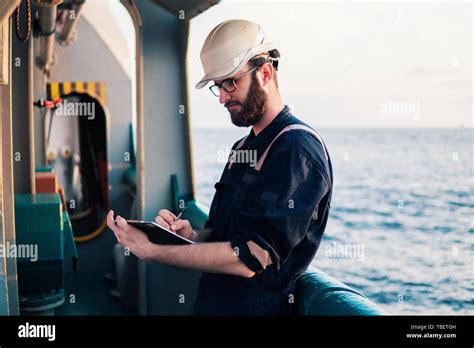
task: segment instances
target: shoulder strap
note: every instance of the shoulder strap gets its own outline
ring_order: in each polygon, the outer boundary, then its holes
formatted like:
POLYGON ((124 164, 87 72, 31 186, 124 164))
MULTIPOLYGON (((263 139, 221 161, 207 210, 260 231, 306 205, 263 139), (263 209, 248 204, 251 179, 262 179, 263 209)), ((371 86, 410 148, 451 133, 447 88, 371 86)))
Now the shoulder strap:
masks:
POLYGON ((328 155, 326 151, 326 148, 322 139, 316 131, 309 127, 305 125, 297 124, 291 124, 293 125, 289 125, 284 128, 279 132, 268 146, 265 151, 260 158, 256 165, 255 170, 260 171, 261 168, 272 145, 281 135, 291 130, 303 130, 310 133, 321 143, 326 159, 327 161, 328 159, 328 155))
POLYGON ((248 136, 246 136, 242 138, 236 147, 234 152, 232 154, 228 161, 229 162, 228 169, 230 169, 235 160, 236 153, 235 151, 240 149, 244 144, 248 136))

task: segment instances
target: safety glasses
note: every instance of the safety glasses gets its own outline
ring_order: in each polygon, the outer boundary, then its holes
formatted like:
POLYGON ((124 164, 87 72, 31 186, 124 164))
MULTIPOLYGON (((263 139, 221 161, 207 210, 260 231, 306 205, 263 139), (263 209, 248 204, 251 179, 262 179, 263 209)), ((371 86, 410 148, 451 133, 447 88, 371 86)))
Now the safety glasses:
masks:
POLYGON ((254 67, 248 71, 236 76, 233 78, 224 80, 219 84, 217 83, 209 87, 210 91, 217 97, 221 96, 220 95, 220 90, 221 88, 225 90, 228 93, 234 92, 237 88, 236 83, 235 81, 249 74, 255 70, 259 68, 260 67, 254 67))

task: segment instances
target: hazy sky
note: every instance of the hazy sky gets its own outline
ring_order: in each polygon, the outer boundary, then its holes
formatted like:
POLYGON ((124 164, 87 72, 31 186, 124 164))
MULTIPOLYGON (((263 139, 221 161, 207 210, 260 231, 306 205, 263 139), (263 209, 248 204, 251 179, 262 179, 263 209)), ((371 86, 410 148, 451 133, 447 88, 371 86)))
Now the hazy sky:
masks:
POLYGON ((359 2, 287 2, 225 1, 208 10, 191 21, 190 45, 188 53, 189 87, 193 127, 233 127, 227 112, 208 89, 195 90, 194 85, 203 75, 199 57, 201 47, 208 33, 220 22, 234 18, 251 20, 260 24, 270 38, 278 44, 282 56, 279 73, 280 86, 285 102, 291 105, 297 116, 317 128, 326 127, 473 127, 472 60, 473 39, 472 34, 473 4, 466 2, 461 3, 359 2))

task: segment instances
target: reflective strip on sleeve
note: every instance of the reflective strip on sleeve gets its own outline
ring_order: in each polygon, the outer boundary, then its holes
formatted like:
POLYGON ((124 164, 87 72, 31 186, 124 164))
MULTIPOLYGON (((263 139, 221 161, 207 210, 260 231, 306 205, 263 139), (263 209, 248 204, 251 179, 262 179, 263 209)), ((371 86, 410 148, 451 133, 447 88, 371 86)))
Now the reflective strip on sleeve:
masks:
POLYGON ((247 242, 247 244, 252 255, 254 257, 259 261, 263 268, 264 270, 268 266, 272 264, 273 262, 268 251, 265 250, 257 244, 251 240, 247 242))

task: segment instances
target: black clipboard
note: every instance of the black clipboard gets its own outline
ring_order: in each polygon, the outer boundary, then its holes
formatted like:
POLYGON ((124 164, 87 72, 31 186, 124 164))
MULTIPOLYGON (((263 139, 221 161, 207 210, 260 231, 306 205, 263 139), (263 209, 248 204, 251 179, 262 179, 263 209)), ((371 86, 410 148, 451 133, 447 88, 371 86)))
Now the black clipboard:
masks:
POLYGON ((155 244, 170 245, 182 245, 195 244, 195 242, 185 238, 175 233, 153 221, 127 220, 127 223, 139 229, 145 233, 148 237, 151 242, 155 244))

